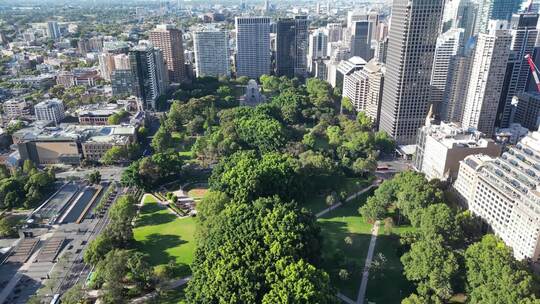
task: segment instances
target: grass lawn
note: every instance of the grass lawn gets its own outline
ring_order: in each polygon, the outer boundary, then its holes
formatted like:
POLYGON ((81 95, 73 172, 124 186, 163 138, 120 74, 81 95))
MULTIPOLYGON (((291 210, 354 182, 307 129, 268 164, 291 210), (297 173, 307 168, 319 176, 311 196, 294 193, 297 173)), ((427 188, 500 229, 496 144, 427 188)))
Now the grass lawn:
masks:
MULTIPOLYGON (((299 206, 305 207, 315 214, 327 208, 326 200, 326 196, 331 193, 321 194, 319 193, 314 195, 299 206)), ((358 178, 346 178, 338 191, 346 191, 349 195, 354 193, 368 186, 370 182, 369 180, 358 178)))
POLYGON ((323 266, 330 275, 333 283, 340 292, 352 299, 356 300, 359 287, 371 236, 371 229, 372 225, 367 223, 358 213, 358 209, 365 201, 370 193, 367 193, 330 212, 318 219, 320 225, 323 238, 322 250, 323 260, 323 266), (344 261, 351 261, 353 264, 349 279, 344 281, 339 278, 338 273, 343 266, 338 265, 344 261), (352 240, 352 244, 347 244, 344 239, 349 236, 352 240), (338 258, 333 258, 336 254, 342 256, 338 258))
POLYGON ((403 274, 403 269, 398 251, 399 245, 399 234, 400 230, 411 230, 407 227, 399 228, 395 227, 390 235, 385 235, 383 224, 381 224, 375 248, 374 259, 382 254, 386 258, 386 262, 381 269, 374 271, 370 271, 367 287, 366 298, 368 302, 378 303, 399 304, 402 300, 415 290, 414 286, 407 280, 403 274))
MULTIPOLYGON (((179 218, 167 209, 157 204, 153 196, 145 195, 142 208, 133 231, 137 249, 149 255, 150 263, 154 266, 166 264, 171 260, 175 260, 178 264, 189 265, 192 263, 193 259, 195 243, 194 244, 195 219, 191 217, 185 218, 179 218)), ((190 273, 189 267, 185 267, 182 271, 181 275, 186 275, 190 273)))

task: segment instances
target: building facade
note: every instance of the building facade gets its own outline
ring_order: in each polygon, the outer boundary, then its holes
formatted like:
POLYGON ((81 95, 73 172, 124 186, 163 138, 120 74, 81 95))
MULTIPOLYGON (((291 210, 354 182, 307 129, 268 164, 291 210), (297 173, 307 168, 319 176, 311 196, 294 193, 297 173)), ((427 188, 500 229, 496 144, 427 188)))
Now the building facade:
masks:
POLYGON ((228 33, 224 30, 213 28, 204 28, 193 32, 193 37, 196 77, 212 76, 216 77, 223 76, 230 76, 228 42, 228 33))
POLYGON ((237 77, 246 76, 253 79, 257 79, 264 74, 269 75, 271 66, 270 47, 270 18, 266 17, 236 17, 235 21, 236 27, 236 43, 237 47, 236 60, 236 71, 237 77))
POLYGON ((168 78, 171 82, 180 83, 186 81, 186 76, 184 58, 184 52, 182 35, 182 31, 169 24, 156 25, 156 29, 150 32, 149 37, 150 40, 155 47, 161 49, 163 55, 163 60, 165 61, 168 73, 168 78))
POLYGON ((451 71, 450 67, 454 64, 456 57, 463 47, 463 37, 464 29, 453 28, 439 36, 437 40, 430 83, 432 88, 431 95, 431 101, 435 106, 437 110, 436 112, 441 114, 441 120, 448 120, 445 114, 447 111, 448 99, 448 95, 451 77, 450 76, 451 71))
POLYGON ((539 190, 540 182, 540 132, 536 131, 531 133, 520 141, 516 146, 512 146, 497 159, 482 155, 470 155, 461 162, 458 176, 453 186, 470 210, 489 224, 494 233, 501 237, 504 242, 513 249, 514 255, 518 260, 529 259, 533 261, 538 261, 540 254, 540 194, 539 190))
POLYGON ((485 33, 489 32, 489 24, 490 20, 503 20, 510 21, 513 13, 516 13, 524 1, 520 0, 484 0, 479 2, 478 13, 476 19, 475 33, 485 33))
POLYGON ((296 16, 294 19, 290 18, 282 19, 278 20, 276 27, 277 27, 276 40, 276 75, 281 76, 295 77, 296 76, 303 78, 307 76, 307 64, 308 42, 308 32, 309 22, 306 16, 296 16))
POLYGON ((472 129, 465 129, 454 123, 443 123, 439 125, 426 125, 419 130, 414 161, 415 169, 425 174, 427 179, 439 179, 443 181, 456 179, 459 171, 460 161, 464 160, 466 156, 477 154, 483 154, 494 157, 498 157, 501 153, 502 147, 490 139, 486 139, 482 133, 472 129))
POLYGON ((167 72, 164 61, 162 51, 159 49, 155 48, 150 44, 140 44, 129 51, 129 58, 133 80, 133 89, 134 95, 142 99, 144 102, 147 109, 156 109, 156 101, 160 96, 164 94, 168 86, 167 72))
MULTIPOLYGON (((326 29, 319 28, 311 33, 309 36, 309 42, 308 57, 307 62, 309 73, 312 75, 321 74, 317 72, 317 66, 321 66, 315 64, 316 61, 323 60, 327 58, 328 54, 328 35, 326 29)), ((319 79, 324 79, 323 77, 319 79)))
POLYGON ((51 121, 55 124, 59 124, 65 117, 65 112, 64 105, 62 101, 58 99, 48 99, 50 100, 45 100, 35 105, 34 108, 36 120, 41 121, 51 121))
POLYGON ((413 144, 416 140, 416 133, 423 124, 429 108, 430 81, 434 54, 444 2, 443 0, 394 0, 392 8, 392 19, 389 34, 389 43, 386 61, 387 68, 381 108, 380 127, 396 140, 397 144, 413 144))
POLYGON ((503 89, 500 99, 496 125, 504 128, 509 126, 513 109, 512 100, 516 95, 525 91, 527 87, 528 77, 529 79, 530 69, 525 55, 529 55, 533 56, 538 33, 537 26, 539 14, 526 12, 524 13, 514 14, 510 25, 512 38, 510 46, 510 55, 507 66, 503 89))
POLYGON ((511 34, 508 30, 506 21, 491 21, 489 27, 488 33, 479 34, 477 45, 472 61, 470 78, 468 90, 462 121, 463 126, 469 128, 473 128, 489 136, 493 135, 498 106, 506 71, 506 67, 510 53, 511 34))
POLYGON ((380 104, 384 79, 384 66, 375 60, 371 60, 361 69, 359 69, 344 77, 343 90, 343 96, 348 98, 357 112, 365 112, 367 116, 371 118, 373 122, 377 125, 379 120, 380 104))

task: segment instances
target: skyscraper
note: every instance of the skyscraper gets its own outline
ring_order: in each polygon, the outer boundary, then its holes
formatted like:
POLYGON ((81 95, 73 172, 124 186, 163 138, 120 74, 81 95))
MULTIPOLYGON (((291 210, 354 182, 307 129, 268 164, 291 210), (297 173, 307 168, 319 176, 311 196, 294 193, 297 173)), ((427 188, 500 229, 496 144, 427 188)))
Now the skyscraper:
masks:
POLYGON ((250 78, 259 78, 261 75, 270 74, 271 61, 270 63, 270 18, 266 17, 236 17, 235 21, 236 29, 236 42, 237 46, 236 63, 236 70, 237 76, 246 76, 250 78))
POLYGON ((386 61, 387 65, 380 117, 380 129, 385 131, 395 139, 398 144, 411 144, 415 142, 417 130, 424 124, 429 105, 430 80, 434 54, 440 23, 444 0, 394 0, 392 8, 392 19, 389 34, 389 43, 386 61))
POLYGON ((489 20, 505 20, 510 21, 513 13, 517 12, 523 0, 483 0, 479 1, 478 16, 477 14, 475 31, 478 33, 488 33, 489 20))
POLYGON ((210 76, 218 77, 221 76, 230 76, 228 45, 228 33, 224 30, 208 27, 194 31, 193 36, 195 63, 196 73, 197 77, 210 76))
POLYGON ((129 59, 134 80, 133 90, 136 96, 142 99, 146 106, 146 108, 152 109, 156 109, 156 100, 165 93, 168 83, 167 74, 162 52, 159 48, 155 48, 150 44, 140 44, 129 51, 129 59))
POLYGON ((512 98, 520 93, 525 91, 530 70, 527 61, 524 57, 528 54, 533 55, 538 34, 537 25, 539 14, 526 12, 512 15, 511 27, 512 41, 510 46, 511 52, 507 67, 505 81, 499 104, 499 108, 496 125, 505 128, 511 123, 511 114, 513 109, 512 102, 512 98))
POLYGON ((508 29, 508 22, 501 20, 492 21, 488 25, 488 33, 479 34, 475 52, 472 61, 471 72, 468 91, 465 105, 462 123, 464 127, 474 128, 488 136, 493 135, 499 99, 501 95, 503 81, 504 81, 507 63, 510 52, 510 46, 512 38, 508 29))
POLYGON ((154 46, 161 49, 163 53, 163 57, 166 63, 170 81, 178 83, 185 81, 186 76, 184 60, 184 51, 183 46, 182 31, 173 27, 172 25, 164 24, 160 25, 157 25, 156 29, 150 32, 149 38, 154 46))
POLYGON ((301 77, 305 77, 307 73, 308 30, 309 22, 306 16, 297 16, 293 19, 290 18, 278 20, 277 24, 276 47, 276 74, 279 76, 284 76, 293 77, 297 76, 301 77))
POLYGON ((360 21, 356 21, 352 22, 350 29, 351 39, 350 43, 351 55, 360 57, 367 61, 373 58, 373 51, 371 47, 372 34, 375 26, 374 22, 367 20, 360 21))
POLYGON ((343 32, 343 28, 341 24, 339 23, 328 23, 326 27, 328 31, 328 41, 329 43, 341 41, 342 39, 343 32))
MULTIPOLYGON (((447 94, 450 83, 450 68, 458 53, 463 45, 463 29, 453 28, 439 36, 437 40, 430 83, 432 87, 431 97, 431 101, 437 109, 437 112, 442 114, 446 113, 447 99, 447 94)), ((446 117, 441 117, 442 120, 446 120, 446 117)))
POLYGON ((58 22, 54 21, 48 21, 47 24, 47 36, 52 39, 55 40, 61 37, 61 35, 59 27, 58 22))
POLYGON ((307 63, 309 72, 313 75, 316 74, 315 68, 316 64, 314 63, 318 60, 326 59, 328 55, 328 36, 327 31, 323 28, 319 28, 310 34, 309 37, 308 61, 307 63))
POLYGON ((465 53, 457 56, 451 63, 449 70, 449 85, 446 92, 446 100, 444 106, 440 111, 441 119, 445 121, 454 122, 461 122, 462 120, 464 107, 468 91, 472 57, 473 54, 469 53, 465 53))

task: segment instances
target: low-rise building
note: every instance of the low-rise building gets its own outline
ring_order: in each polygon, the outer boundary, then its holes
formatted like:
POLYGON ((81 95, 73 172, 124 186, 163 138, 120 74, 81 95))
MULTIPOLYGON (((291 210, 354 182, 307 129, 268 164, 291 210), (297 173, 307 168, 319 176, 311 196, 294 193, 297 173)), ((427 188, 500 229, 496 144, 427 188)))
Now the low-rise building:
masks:
POLYGON ((55 124, 59 124, 65 117, 65 111, 63 102, 61 100, 54 98, 56 99, 51 99, 43 101, 35 105, 34 107, 36 118, 36 120, 45 121, 51 121, 55 124))
POLYGON ((122 111, 127 111, 126 106, 117 103, 111 104, 93 104, 81 106, 76 112, 80 124, 85 125, 108 125, 109 117, 122 111))
POLYGON ((22 118, 30 118, 32 115, 32 105, 28 102, 22 99, 11 99, 3 103, 3 107, 4 113, 7 119, 22 118))
POLYGON ((499 157, 495 158, 483 155, 472 155, 465 158, 461 163, 458 176, 453 186, 470 210, 489 224, 494 233, 498 235, 507 245, 513 248, 514 256, 519 260, 528 259, 538 262, 540 254, 540 131, 536 131, 523 138, 517 145, 511 147, 499 157))
POLYGON ((500 156, 502 147, 490 139, 484 138, 482 133, 473 129, 469 129, 463 128, 454 123, 443 123, 439 125, 434 125, 428 124, 420 129, 418 133, 416 152, 414 159, 414 165, 417 170, 424 173, 428 179, 453 180, 457 177, 459 170, 460 162, 469 155, 479 154, 483 154, 495 157, 500 156))
POLYGON ((17 145, 22 161, 28 159, 37 164, 79 164, 82 159, 99 160, 111 147, 121 145, 123 146, 136 141, 136 128, 132 126, 109 125, 105 126, 90 126, 71 124, 62 124, 56 127, 51 127, 35 126, 17 131, 13 134, 14 141, 17 145))

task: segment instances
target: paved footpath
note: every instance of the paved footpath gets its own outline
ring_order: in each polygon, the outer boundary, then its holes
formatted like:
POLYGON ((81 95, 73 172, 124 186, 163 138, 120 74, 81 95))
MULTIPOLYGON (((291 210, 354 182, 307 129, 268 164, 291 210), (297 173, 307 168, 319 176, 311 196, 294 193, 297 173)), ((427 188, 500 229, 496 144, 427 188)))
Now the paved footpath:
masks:
MULTIPOLYGON (((379 185, 377 184, 371 184, 371 185, 351 195, 345 199, 345 202, 348 202, 363 194, 368 191, 372 189, 374 187, 379 185)), ((318 218, 337 208, 339 208, 344 203, 340 202, 339 202, 321 211, 316 214, 316 218, 318 218)))
POLYGON ((372 234, 368 251, 367 257, 365 263, 364 269, 357 299, 356 304, 363 304, 365 300, 365 296, 367 288, 367 285, 369 277, 369 269, 371 265, 373 257, 377 236, 379 228, 379 221, 376 221, 371 231, 372 234))

